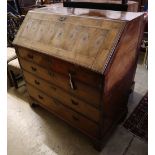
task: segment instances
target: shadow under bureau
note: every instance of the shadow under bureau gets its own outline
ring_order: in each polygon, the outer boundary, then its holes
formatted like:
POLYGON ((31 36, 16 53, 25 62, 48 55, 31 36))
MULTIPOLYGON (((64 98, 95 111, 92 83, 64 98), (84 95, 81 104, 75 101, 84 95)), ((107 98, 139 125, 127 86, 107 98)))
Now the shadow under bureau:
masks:
POLYGON ((107 11, 101 11, 85 9, 74 9, 60 8, 49 7, 45 8, 29 11, 15 38, 14 43, 26 83, 26 86, 31 100, 29 104, 37 104, 46 109, 72 126, 78 129, 91 138, 97 149, 99 150, 110 134, 112 130, 127 113, 127 103, 130 91, 133 83, 137 62, 139 45, 142 31, 141 24, 143 21, 143 13, 128 13, 108 11, 111 17, 108 17, 107 11), (100 17, 95 16, 100 12, 100 17))

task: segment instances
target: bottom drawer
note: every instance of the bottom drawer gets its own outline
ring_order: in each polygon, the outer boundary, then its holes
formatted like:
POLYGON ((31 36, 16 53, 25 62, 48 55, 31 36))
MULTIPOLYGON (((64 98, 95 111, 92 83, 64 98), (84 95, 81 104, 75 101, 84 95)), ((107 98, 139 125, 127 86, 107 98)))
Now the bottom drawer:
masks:
POLYGON ((70 109, 69 109, 56 100, 56 99, 48 97, 48 96, 36 89, 32 86, 31 85, 27 85, 28 91, 31 97, 38 101, 39 103, 47 108, 52 112, 62 119, 66 121, 73 126, 77 128, 78 128, 86 133, 90 136, 93 137, 97 137, 98 129, 98 125, 93 122, 92 122, 78 113, 73 111, 70 109))

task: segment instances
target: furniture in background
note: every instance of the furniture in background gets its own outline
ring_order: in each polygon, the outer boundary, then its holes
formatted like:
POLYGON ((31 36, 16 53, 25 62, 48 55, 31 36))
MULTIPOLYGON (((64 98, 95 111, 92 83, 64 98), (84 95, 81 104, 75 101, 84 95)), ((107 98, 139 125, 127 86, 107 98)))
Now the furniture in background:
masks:
POLYGON ((147 70, 148 68, 148 14, 149 13, 145 12, 144 17, 144 21, 142 25, 143 29, 144 34, 143 32, 142 37, 142 39, 140 51, 143 52, 144 52, 143 66, 144 64, 147 70))
POLYGON ((13 86, 17 89, 19 87, 18 82, 23 78, 22 73, 22 71, 19 64, 18 58, 15 59, 11 61, 7 64, 8 72, 9 75, 8 75, 10 78, 12 85, 13 86))
POLYGON ((60 1, 62 0, 16 0, 19 1, 19 4, 22 14, 26 15, 28 11, 33 9, 38 8, 44 7, 49 4, 58 3, 62 2, 60 1))
POLYGON ((122 0, 64 0, 63 3, 64 7, 82 8, 96 9, 107 10, 124 11, 137 12, 138 10, 138 3, 134 1, 122 0))
POLYGON ((8 47, 7 50, 7 74, 10 84, 10 86, 14 86, 17 90, 18 86, 18 82, 21 78, 22 80, 22 71, 20 67, 18 59, 14 48, 12 48, 8 47))
POLYGON ((127 103, 129 95, 133 82, 137 65, 138 55, 137 51, 140 44, 141 23, 143 22, 143 13, 138 13, 122 12, 85 9, 79 9, 75 8, 73 12, 67 8, 59 7, 55 10, 55 6, 51 7, 36 9, 28 13, 13 43, 15 45, 17 54, 23 73, 30 99, 30 104, 32 105, 36 104, 46 109, 58 117, 79 130, 91 138, 96 148, 100 150, 102 145, 106 142, 107 138, 120 121, 127 115, 127 103), (99 13, 100 17, 96 17, 99 13))
POLYGON ((7 64, 8 70, 8 74, 10 75, 8 75, 10 78, 12 86, 13 86, 17 89, 19 87, 18 83, 23 77, 22 78, 22 73, 19 63, 18 58, 15 59, 11 61, 7 64))
POLYGON ((44 0, 43 4, 50 4, 55 3, 59 3, 63 0, 44 0))
POLYGON ((17 56, 14 48, 7 47, 7 63, 8 63, 16 58, 17 58, 17 56))
POLYGON ((19 5, 19 1, 17 0, 7 0, 7 12, 11 12, 16 15, 21 15, 21 9, 19 5))
POLYGON ((51 0, 52 3, 60 3, 62 1, 60 0, 51 0))
POLYGON ((144 32, 144 34, 141 45, 141 52, 145 52, 144 53, 143 66, 144 64, 147 70, 148 68, 148 33, 146 32, 144 32))
POLYGON ((146 46, 145 49, 146 49, 144 58, 143 63, 145 66, 147 70, 148 68, 148 46, 146 46))
MULTIPOLYGON (((7 65, 11 60, 15 60, 13 59, 17 58, 17 56, 15 52, 15 49, 13 48, 8 47, 7 50, 7 65)), ((7 67, 7 76, 9 84, 9 86, 13 86, 13 82, 11 76, 11 75, 8 70, 8 65, 7 67)))
POLYGON ((13 87, 18 88, 18 82, 21 78, 22 80, 22 73, 18 60, 15 50, 12 44, 12 42, 22 22, 24 18, 24 16, 20 16, 20 15, 13 14, 13 12, 7 12, 7 45, 8 43, 7 52, 7 76, 9 80, 10 86, 15 86, 13 87))
POLYGON ((137 2, 138 2, 139 6, 138 4, 138 11, 141 12, 142 10, 142 12, 146 10, 146 4, 148 4, 148 0, 133 0, 137 2))
POLYGON ((25 16, 23 15, 16 15, 11 12, 7 12, 7 46, 13 46, 12 43, 13 40, 20 26, 23 21, 25 16))

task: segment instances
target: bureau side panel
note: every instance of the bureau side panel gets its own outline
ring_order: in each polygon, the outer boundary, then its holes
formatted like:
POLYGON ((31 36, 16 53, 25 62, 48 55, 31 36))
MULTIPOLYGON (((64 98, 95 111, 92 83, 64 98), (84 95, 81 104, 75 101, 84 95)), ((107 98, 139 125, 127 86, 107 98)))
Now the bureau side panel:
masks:
POLYGON ((140 17, 128 23, 123 33, 118 46, 115 53, 110 61, 105 73, 105 82, 103 96, 103 100, 104 106, 103 104, 104 118, 104 125, 107 129, 108 128, 115 123, 114 122, 123 116, 124 111, 125 112, 127 113, 127 104, 129 93, 131 88, 137 65, 138 55, 138 51, 139 39, 141 31, 141 24, 143 20, 143 16, 140 17))

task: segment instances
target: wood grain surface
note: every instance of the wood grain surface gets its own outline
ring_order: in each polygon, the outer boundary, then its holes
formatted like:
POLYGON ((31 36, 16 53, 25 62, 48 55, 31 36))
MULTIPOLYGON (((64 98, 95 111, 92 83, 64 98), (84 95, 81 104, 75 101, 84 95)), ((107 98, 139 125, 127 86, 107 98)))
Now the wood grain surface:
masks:
POLYGON ((64 106, 59 102, 56 100, 49 97, 45 94, 36 89, 30 85, 27 85, 28 90, 31 96, 32 97, 39 102, 41 106, 45 107, 50 111, 55 114, 59 117, 76 127, 80 129, 85 131, 86 132, 91 136, 93 137, 97 137, 98 128, 97 124, 96 124, 91 121, 90 121, 81 115, 69 109, 64 106))
POLYGON ((85 101, 86 101, 91 104, 95 106, 95 107, 99 107, 100 103, 101 94, 99 89, 96 89, 94 88, 77 81, 74 81, 74 82, 76 89, 72 89, 70 86, 69 77, 63 76, 62 75, 51 71, 37 65, 33 63, 31 63, 22 59, 20 59, 20 63, 23 69, 24 70, 25 70, 36 76, 40 77, 41 79, 45 80, 50 83, 55 84, 62 89, 66 90, 67 91, 73 95, 77 96, 85 101))
POLYGON ((26 83, 28 92, 32 100, 44 108, 50 111, 57 116, 91 137, 97 149, 100 149, 117 125, 120 120, 124 119, 127 113, 127 103, 130 91, 133 81, 137 64, 138 56, 138 49, 141 41, 142 25, 144 19, 142 13, 127 13, 117 12, 114 16, 114 12, 108 11, 112 15, 102 17, 105 12, 86 9, 74 9, 78 12, 67 12, 68 10, 54 5, 53 10, 48 8, 35 10, 28 13, 14 41, 17 50, 16 50, 26 83), (100 17, 95 17, 99 14, 100 17))
POLYGON ((39 51, 58 58, 77 64, 96 71, 102 73, 104 68, 103 67, 105 64, 109 54, 110 54, 119 38, 121 32, 124 27, 125 23, 122 21, 111 21, 103 19, 97 19, 89 18, 74 16, 64 16, 56 14, 48 14, 48 17, 46 14, 33 11, 30 11, 27 15, 14 41, 14 45, 18 45, 39 51))
POLYGON ((81 113, 87 117, 94 121, 99 122, 100 112, 97 108, 93 107, 89 104, 79 99, 78 98, 71 95, 61 89, 55 85, 54 84, 52 85, 37 77, 29 73, 24 71, 25 80, 36 88, 40 90, 41 91, 46 92, 46 94, 54 98, 55 98, 65 105, 75 110, 76 111, 81 113))

